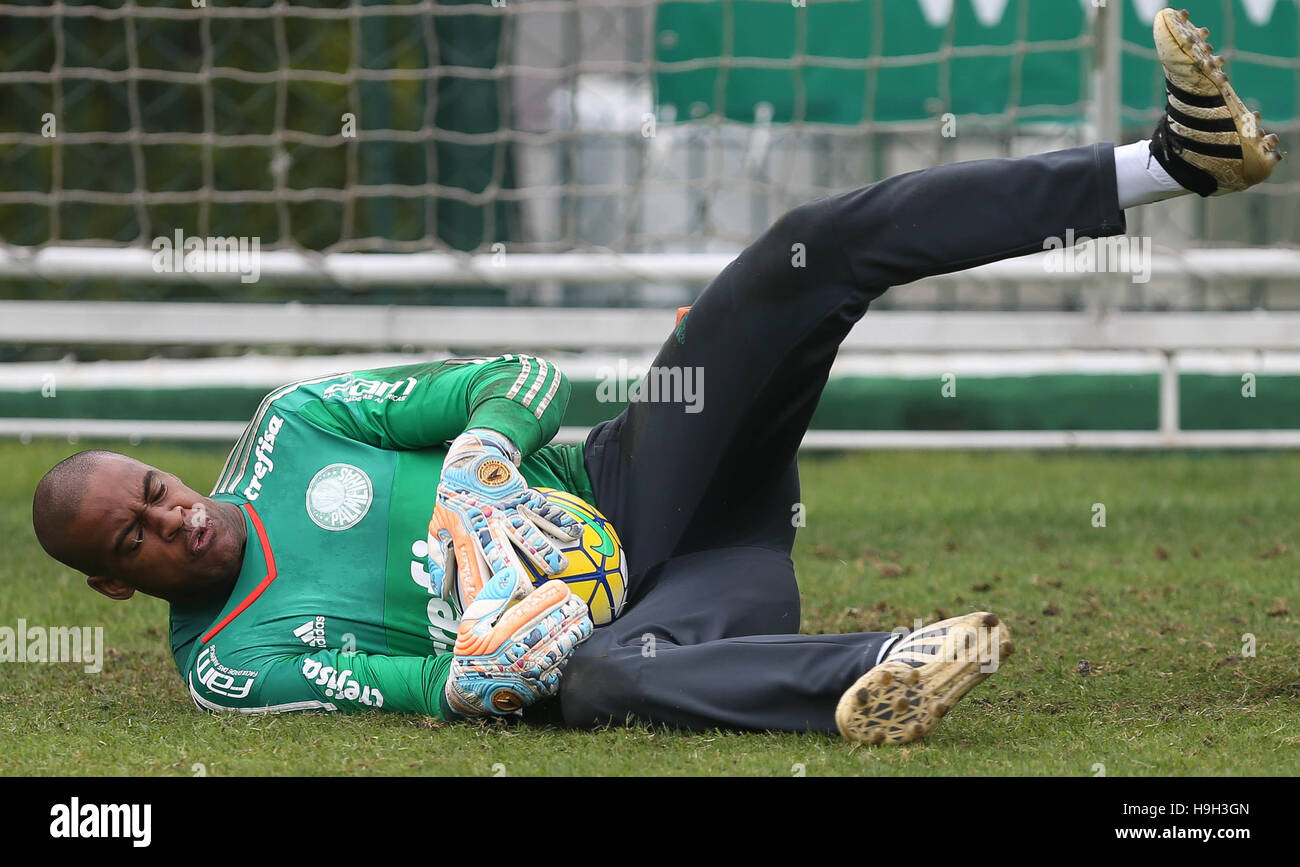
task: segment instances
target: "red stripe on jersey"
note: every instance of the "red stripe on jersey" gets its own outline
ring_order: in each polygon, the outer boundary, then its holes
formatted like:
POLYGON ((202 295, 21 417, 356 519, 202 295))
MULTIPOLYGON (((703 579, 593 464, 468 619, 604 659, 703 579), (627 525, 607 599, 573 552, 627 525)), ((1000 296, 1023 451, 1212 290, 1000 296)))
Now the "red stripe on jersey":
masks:
POLYGON ((247 511, 263 551, 268 573, 255 589, 232 611, 215 626, 202 636, 200 644, 205 644, 251 605, 265 590, 277 576, 277 572, 273 554, 262 521, 251 505, 246 503, 241 506, 247 511))

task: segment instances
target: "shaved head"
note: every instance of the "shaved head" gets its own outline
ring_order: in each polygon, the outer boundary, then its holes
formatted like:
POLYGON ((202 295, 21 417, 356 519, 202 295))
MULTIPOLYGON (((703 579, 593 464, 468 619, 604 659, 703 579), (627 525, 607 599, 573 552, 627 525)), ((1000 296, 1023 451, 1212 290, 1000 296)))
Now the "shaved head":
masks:
POLYGON ((92 449, 77 453, 60 462, 47 472, 38 484, 33 501, 33 525, 38 541, 50 556, 70 567, 87 574, 94 572, 94 565, 72 542, 77 517, 86 492, 86 480, 105 460, 128 459, 124 454, 101 449, 92 449))
POLYGON ((247 533, 243 512, 234 503, 214 501, 195 492, 174 475, 145 464, 132 457, 107 450, 89 450, 75 454, 53 467, 40 481, 34 493, 32 519, 35 533, 44 550, 59 562, 86 574, 89 586, 112 599, 127 599, 137 591, 178 604, 196 604, 229 592, 240 572, 247 533))

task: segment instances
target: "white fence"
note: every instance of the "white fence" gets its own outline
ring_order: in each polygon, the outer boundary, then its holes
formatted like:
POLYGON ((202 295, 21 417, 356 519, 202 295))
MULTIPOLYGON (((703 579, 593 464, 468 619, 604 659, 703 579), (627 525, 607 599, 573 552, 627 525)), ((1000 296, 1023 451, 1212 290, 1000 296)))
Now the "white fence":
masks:
MULTIPOLYGON (((671 328, 671 310, 612 309, 368 307, 359 306, 178 303, 0 301, 0 342, 27 344, 71 344, 280 346, 416 350, 459 354, 510 351, 612 350, 645 353, 661 345, 671 328)), ((940 313, 882 312, 869 314, 851 333, 842 348, 845 354, 1073 351, 1158 353, 1161 360, 1159 429, 1147 431, 810 431, 803 445, 808 448, 1076 448, 1135 449, 1182 448, 1288 448, 1300 446, 1300 430, 1182 431, 1179 426, 1179 354, 1196 350, 1251 352, 1300 350, 1300 313, 1243 313, 940 313)), ((226 440, 237 436, 243 425, 228 422, 130 421, 0 418, 0 436, 118 436, 226 440)), ((558 439, 578 442, 586 433, 581 428, 564 428, 558 439)))
MULTIPOLYGON (((736 253, 626 254, 602 253, 543 254, 508 253, 502 244, 500 252, 487 254, 421 253, 321 253, 281 250, 258 252, 256 258, 259 279, 282 286, 331 285, 354 288, 371 287, 502 286, 559 281, 569 284, 647 283, 704 285, 734 260, 736 253)), ((221 284, 240 286, 242 275, 235 271, 186 271, 155 268, 153 251, 141 248, 78 246, 50 246, 36 250, 0 246, 0 279, 39 279, 52 281, 107 279, 178 285, 221 284)), ((1151 275, 1234 281, 1277 279, 1293 282, 1300 278, 1300 249, 1250 247, 1165 249, 1152 251, 1151 275)), ((1044 253, 1004 260, 925 280, 930 284, 1015 281, 1065 283, 1110 283, 1130 279, 1128 274, 1091 273, 1083 270, 1052 270, 1044 253)))

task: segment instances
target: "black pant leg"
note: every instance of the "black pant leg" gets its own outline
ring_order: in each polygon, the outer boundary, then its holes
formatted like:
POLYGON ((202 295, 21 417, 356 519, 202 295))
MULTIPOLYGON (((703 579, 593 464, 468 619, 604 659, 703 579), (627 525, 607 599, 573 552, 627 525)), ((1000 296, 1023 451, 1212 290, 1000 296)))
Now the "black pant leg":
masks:
POLYGON ((668 338, 654 362, 657 368, 692 368, 703 372, 702 410, 688 413, 682 403, 632 403, 620 416, 594 429, 586 442, 585 458, 599 507, 618 527, 627 553, 633 586, 646 570, 677 552, 693 524, 718 512, 713 503, 755 496, 788 471, 840 343, 871 302, 890 286, 1040 250, 1047 237, 1114 235, 1125 230, 1124 214, 1118 207, 1112 147, 1105 143, 1019 159, 985 160, 942 166, 897 176, 852 192, 806 204, 787 213, 730 264, 699 297, 681 328, 668 338))
POLYGON ((795 634, 799 624, 799 596, 788 554, 759 546, 703 551, 671 559, 649 571, 641 595, 615 623, 600 628, 571 656, 559 691, 563 723, 577 727, 634 720, 697 730, 716 728, 834 732, 834 708, 841 694, 873 664, 888 633, 807 636, 795 634))
POLYGON ((686 542, 745 538, 748 527, 770 526, 774 539, 787 531, 769 521, 781 499, 796 491, 795 453, 841 340, 874 298, 893 285, 1039 250, 1047 237, 1098 237, 1121 233, 1126 225, 1117 201, 1112 148, 1104 144, 1022 159, 977 161, 915 172, 793 210, 746 250, 701 294, 685 323, 665 344, 655 362, 658 367, 698 366, 705 373, 703 410, 694 414, 673 403, 636 403, 587 438, 585 457, 600 508, 620 528, 633 578, 628 609, 574 653, 561 692, 562 715, 570 726, 635 718, 691 728, 725 727, 832 732, 834 701, 873 661, 890 634, 815 636, 784 634, 726 635, 727 623, 787 614, 778 597, 794 586, 772 559, 789 551, 778 539, 751 564, 738 569, 709 558, 727 556, 706 550, 673 560, 686 542), (775 498, 755 508, 769 523, 748 521, 743 509, 716 509, 718 503, 745 503, 770 486, 775 498), (776 602, 761 598, 765 586, 778 594, 776 602), (730 527, 719 516, 736 515, 730 527))

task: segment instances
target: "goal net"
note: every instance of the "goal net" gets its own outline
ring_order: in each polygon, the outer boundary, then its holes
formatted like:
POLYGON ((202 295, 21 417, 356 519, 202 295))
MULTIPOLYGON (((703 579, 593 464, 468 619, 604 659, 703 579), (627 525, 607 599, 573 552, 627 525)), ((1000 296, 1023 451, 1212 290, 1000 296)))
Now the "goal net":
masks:
MULTIPOLYGON (((736 252, 787 209, 810 199, 938 163, 1145 137, 1161 112, 1163 86, 1149 35, 1158 0, 158 0, 0 0, 0 363, 0 419, 0 434, 231 437, 268 387, 321 372, 396 364, 412 355, 342 359, 338 352, 561 352, 575 391, 563 435, 574 439, 615 409, 598 389, 616 363, 648 363, 673 317, 736 252), (194 241, 214 256, 255 257, 251 272, 176 267, 174 255, 194 241)), ((1049 271, 1029 256, 890 292, 872 308, 911 308, 867 317, 832 376, 814 434, 822 445, 1213 446, 1294 444, 1295 318, 1300 307, 1300 187, 1290 158, 1269 182, 1240 197, 1183 199, 1129 212, 1129 230, 1156 249, 1150 281, 1049 271), (963 401, 944 400, 934 380, 961 373, 963 401), (1247 310, 1262 307, 1276 312, 1152 315, 1143 310, 1247 310), (1234 400, 1247 373, 1270 399, 1234 400), (919 442, 917 427, 943 435, 919 442)), ((1186 0, 1197 22, 1210 27, 1240 90, 1286 143, 1300 141, 1300 20, 1296 0, 1186 0)))
MULTIPOLYGON (((161 238, 255 238, 261 250, 304 254, 262 274, 264 285, 290 278, 329 285, 338 278, 310 264, 316 254, 461 252, 536 256, 505 279, 522 284, 550 283, 550 299, 675 304, 708 275, 716 260, 691 254, 732 254, 790 206, 909 169, 960 159, 1025 153, 1106 138, 1146 136, 1162 106, 1161 78, 1148 37, 1158 1, 1030 0, 365 0, 6 0, 0 6, 0 272, 9 287, 51 275, 73 287, 113 275, 160 279, 148 256, 96 256, 67 248, 120 248, 142 254, 161 238), (639 267, 634 287, 554 258, 589 253, 662 256, 663 269, 639 267), (601 284, 577 296, 555 289, 584 281, 601 284)), ((1194 19, 1212 28, 1236 82, 1284 140, 1295 140, 1300 94, 1296 0, 1192 0, 1194 19)), ((1179 201, 1154 219, 1135 213, 1130 227, 1171 251, 1208 244, 1264 247, 1300 238, 1300 188, 1287 161, 1274 182, 1226 202, 1179 201)), ((1273 303, 1268 281, 1257 281, 1232 303, 1273 303)), ((225 291, 247 298, 272 289, 238 284, 225 291)))

